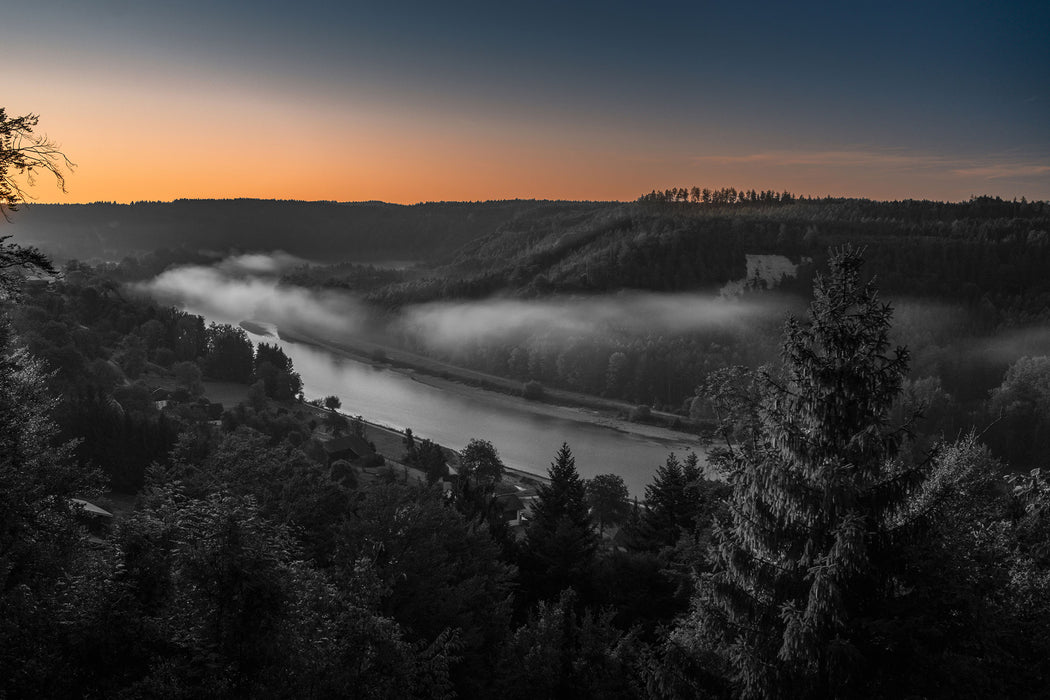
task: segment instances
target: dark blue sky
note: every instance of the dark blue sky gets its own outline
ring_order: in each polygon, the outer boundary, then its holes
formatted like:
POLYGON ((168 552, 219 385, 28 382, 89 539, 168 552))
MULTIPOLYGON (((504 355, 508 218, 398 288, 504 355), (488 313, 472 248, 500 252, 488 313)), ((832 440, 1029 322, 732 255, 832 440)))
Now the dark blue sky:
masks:
MULTIPOLYGON (((222 143, 240 142, 248 170, 226 172, 243 183, 230 195, 280 196, 252 178, 266 131, 286 126, 309 144, 287 158, 308 158, 326 177, 302 184, 319 198, 416 200, 516 196, 630 198, 651 187, 696 184, 787 188, 804 193, 894 197, 962 198, 979 192, 1050 199, 1050 3, 746 3, 471 3, 201 2, 161 3, 112 1, 87 3, 39 1, 7 12, 0 37, 24 82, 4 92, 9 111, 39 111, 56 136, 71 132, 79 144, 82 129, 69 120, 110 103, 113 121, 157 144, 141 149, 147 157, 175 162, 173 138, 203 159, 218 129, 225 134, 222 143), (168 134, 162 129, 181 112, 197 113, 199 136, 168 134), (401 170, 404 192, 392 188, 394 163, 401 170), (275 113, 250 118, 271 104, 275 113)), ((273 154, 273 164, 298 182, 305 164, 273 154)), ((157 186, 159 199, 180 182, 174 175, 157 186)), ((91 145, 92 171, 102 168, 91 145)))

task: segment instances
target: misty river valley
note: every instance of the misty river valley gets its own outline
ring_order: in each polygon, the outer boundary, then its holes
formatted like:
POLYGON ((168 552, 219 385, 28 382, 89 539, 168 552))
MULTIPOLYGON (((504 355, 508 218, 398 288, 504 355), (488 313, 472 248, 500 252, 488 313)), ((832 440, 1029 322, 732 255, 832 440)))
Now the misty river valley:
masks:
POLYGON ((53 256, 0 239, 0 290, 13 294, 0 312, 0 670, 0 697, 266 698, 748 698, 1045 697, 1050 650, 1050 443, 1050 204, 981 199, 955 203, 804 199, 767 194, 731 201, 728 189, 714 204, 652 193, 633 203, 515 202, 417 206, 229 201, 35 208, 19 214, 18 233, 53 256))

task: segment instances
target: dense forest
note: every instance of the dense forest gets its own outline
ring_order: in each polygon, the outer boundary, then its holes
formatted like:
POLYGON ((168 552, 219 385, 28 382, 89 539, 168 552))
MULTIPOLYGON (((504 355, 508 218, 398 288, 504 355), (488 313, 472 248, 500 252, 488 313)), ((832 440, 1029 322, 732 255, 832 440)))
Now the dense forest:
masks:
MULTIPOLYGON (((886 254, 873 233, 862 256, 828 233, 790 254, 813 256, 794 284, 811 286, 809 307, 783 327, 778 358, 763 365, 729 362, 679 380, 714 425, 711 468, 672 456, 657 470, 642 502, 631 503, 615 474, 581 480, 569 445, 538 447, 535 462, 551 464, 520 526, 504 516, 508 479, 495 447, 480 436, 455 458, 409 434, 390 460, 407 468, 331 459, 324 446, 345 435, 363 435, 360 423, 336 414, 337 400, 305 402, 296 370, 278 347, 252 344, 243 331, 166 307, 122 284, 121 267, 67 263, 55 276, 40 253, 3 241, 4 310, 0 411, 0 685, 8 697, 960 697, 1040 697, 1050 675, 1050 486, 1040 470, 1050 418, 1050 363, 1044 355, 1015 359, 965 416, 938 376, 914 376, 915 354, 893 346, 897 317, 869 278, 886 254), (214 383, 244 387, 244 400, 224 408, 205 397, 214 383), (110 517, 104 492, 136 494, 133 505, 110 517), (982 435, 969 431, 977 416, 1001 416, 982 435)), ((943 236, 912 249, 929 257, 938 279, 878 276, 879 285, 925 285, 933 297, 945 270, 957 270, 954 287, 1003 277, 972 303, 991 308, 981 332, 990 335, 1045 314, 1030 301, 1046 282, 1027 272, 1041 259, 1040 210, 984 239, 968 230, 955 247, 943 236), (1004 262, 991 274, 969 269, 980 253, 1004 262)), ((671 254, 620 258, 625 268, 680 264, 688 236, 671 230, 648 245, 671 254)), ((572 240, 601 241, 585 221, 543 270, 581 270, 572 240)), ((695 269, 695 280, 729 281, 741 276, 729 256, 695 269)), ((705 214, 638 210, 633 215, 652 222, 710 222, 705 214)), ((474 246, 499 260, 514 237, 501 231, 474 246)), ((617 247, 631 228, 614 216, 601 231, 617 247)), ((404 304, 405 280, 383 292, 385 303, 404 304)), ((539 256, 548 232, 538 231, 522 249, 539 256)), ((481 254, 465 250, 450 264, 464 271, 481 254)))
POLYGON ((471 203, 437 202, 406 206, 375 202, 349 203, 235 199, 227 200, 184 200, 157 202, 23 205, 11 215, 23 244, 41 246, 60 259, 115 260, 164 248, 185 248, 192 251, 279 250, 310 260, 415 260, 443 254, 527 212, 593 210, 608 206, 600 203, 580 202, 513 201, 471 203))

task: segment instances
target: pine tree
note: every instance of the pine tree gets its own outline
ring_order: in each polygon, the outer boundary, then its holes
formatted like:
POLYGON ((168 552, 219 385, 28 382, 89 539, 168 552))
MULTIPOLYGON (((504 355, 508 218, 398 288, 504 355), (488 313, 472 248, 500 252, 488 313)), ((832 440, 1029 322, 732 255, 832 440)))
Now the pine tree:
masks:
POLYGON ((681 533, 682 524, 679 519, 686 483, 681 463, 673 453, 668 455, 664 465, 657 467, 652 482, 645 487, 645 509, 641 515, 639 527, 635 534, 640 548, 657 551, 665 547, 673 547, 681 533))
POLYGON ((721 452, 720 463, 732 487, 728 518, 718 526, 712 554, 713 573, 702 579, 689 621, 679 631, 703 649, 709 639, 732 675, 741 697, 825 697, 857 694, 865 660, 875 652, 865 618, 876 614, 889 589, 890 521, 919 478, 920 469, 903 469, 895 459, 900 445, 899 432, 888 427, 886 417, 907 369, 907 351, 887 352, 891 309, 880 302, 874 285, 860 283, 861 255, 849 249, 833 254, 828 277, 818 277, 808 325, 792 319, 787 324, 783 348, 784 376, 764 375, 757 408, 760 429, 753 440, 721 452))
POLYGON ((529 518, 522 555, 522 575, 527 587, 538 598, 547 600, 569 586, 581 592, 590 587, 590 576, 598 546, 598 539, 589 516, 584 483, 577 472, 574 458, 568 445, 564 443, 548 471, 550 483, 541 487, 529 518))
POLYGON ((673 453, 668 455, 664 465, 658 467, 650 484, 646 486, 646 508, 630 532, 633 545, 636 549, 655 551, 675 546, 683 535, 693 535, 698 525, 707 526, 713 504, 721 490, 721 485, 705 479, 696 453, 689 453, 682 462, 673 453))

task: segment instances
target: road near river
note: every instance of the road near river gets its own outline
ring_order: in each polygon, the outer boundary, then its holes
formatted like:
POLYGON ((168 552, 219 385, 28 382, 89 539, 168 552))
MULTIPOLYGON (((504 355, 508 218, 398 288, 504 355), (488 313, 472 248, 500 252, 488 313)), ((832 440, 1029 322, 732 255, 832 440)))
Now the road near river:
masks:
MULTIPOLYGON (((623 431, 612 421, 585 410, 553 407, 426 376, 414 378, 411 372, 373 365, 334 350, 276 338, 275 328, 269 326, 273 336, 248 332, 253 342, 278 343, 292 360, 304 383, 304 392, 309 399, 334 394, 342 400, 342 412, 362 416, 369 421, 400 429, 411 428, 415 434, 459 450, 472 438, 491 440, 508 466, 543 476, 563 441, 571 445, 579 473, 586 479, 605 472, 622 476, 632 496, 642 497, 656 467, 664 462, 671 451, 682 457, 691 450, 703 456, 702 449, 691 436, 655 429, 655 435, 641 435, 623 431)), ((205 316, 207 320, 236 325, 238 321, 205 316)))

